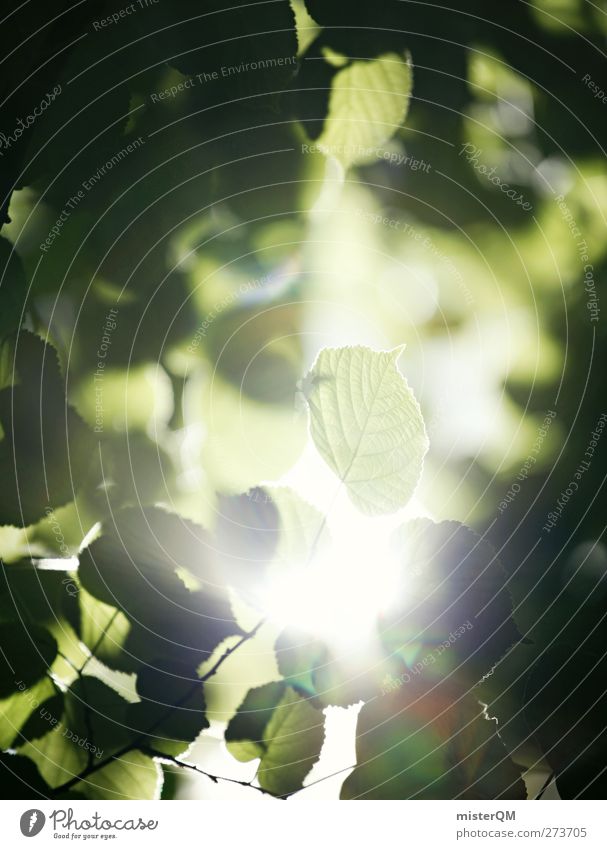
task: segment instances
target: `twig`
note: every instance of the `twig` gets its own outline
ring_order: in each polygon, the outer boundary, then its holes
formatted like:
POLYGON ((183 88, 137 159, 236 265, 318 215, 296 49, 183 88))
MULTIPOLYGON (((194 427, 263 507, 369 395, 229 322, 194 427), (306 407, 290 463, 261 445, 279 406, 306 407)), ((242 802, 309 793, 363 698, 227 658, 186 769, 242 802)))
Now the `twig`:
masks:
POLYGON ((120 611, 116 608, 115 610, 106 625, 105 625, 101 634, 90 651, 90 654, 86 657, 79 670, 80 676, 92 658, 96 656, 96 651, 98 650, 108 631, 112 626, 116 617, 120 611))
POLYGON ((61 657, 72 669, 78 676, 81 674, 81 670, 72 662, 68 656, 64 654, 61 650, 57 649, 57 655, 61 657))
POLYGON ((544 783, 542 787, 536 796, 534 800, 540 800, 554 779, 555 777, 555 773, 556 772, 552 771, 544 783))
MULTIPOLYGON (((234 646, 227 648, 218 660, 205 675, 204 674, 198 683, 204 683, 212 677, 229 656, 233 653, 244 643, 252 639, 258 632, 265 623, 265 618, 260 620, 254 628, 250 631, 245 633, 234 646)), ((188 695, 184 701, 189 697, 188 695)))
POLYGON ((180 768, 188 769, 206 777, 216 784, 219 782, 229 782, 244 787, 253 789, 262 794, 271 796, 278 799, 287 797, 276 796, 269 791, 248 781, 239 780, 215 775, 207 772, 197 765, 197 764, 182 760, 149 747, 142 747, 140 751, 150 756, 167 762, 180 768))

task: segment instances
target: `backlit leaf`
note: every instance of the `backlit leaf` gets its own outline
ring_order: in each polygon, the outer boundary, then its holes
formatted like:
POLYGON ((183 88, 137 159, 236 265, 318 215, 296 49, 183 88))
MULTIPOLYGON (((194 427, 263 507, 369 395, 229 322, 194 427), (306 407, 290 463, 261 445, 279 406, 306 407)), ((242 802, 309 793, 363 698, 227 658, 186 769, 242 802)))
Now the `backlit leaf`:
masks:
POLYGON ((75 785, 74 791, 90 799, 101 800, 153 800, 159 798, 162 787, 162 774, 161 767, 151 758, 138 751, 132 751, 111 762, 75 785))
POLYGON ((412 72, 409 59, 395 53, 387 53, 372 60, 353 61, 337 72, 333 80, 328 113, 323 131, 316 144, 328 155, 332 155, 339 159, 345 167, 372 159, 376 153, 402 125, 407 115, 412 85, 412 72))
POLYGON ((70 780, 84 770, 88 765, 102 762, 129 742, 134 735, 127 725, 126 716, 128 704, 119 694, 99 680, 90 676, 83 676, 76 680, 65 696, 63 714, 46 716, 48 732, 44 736, 26 743, 20 751, 34 761, 46 782, 54 788, 70 780))
POLYGON ((358 346, 321 351, 310 373, 313 386, 308 396, 311 435, 322 457, 344 483, 353 502, 362 512, 372 515, 392 512, 404 506, 412 496, 421 474, 423 458, 428 448, 428 441, 419 406, 397 366, 400 350, 378 352, 358 346))
POLYGON ((288 795, 300 789, 306 776, 319 757, 324 739, 324 718, 321 712, 284 683, 278 681, 250 691, 226 730, 226 741, 229 751, 238 759, 244 761, 261 758, 257 776, 260 786, 278 796, 288 795))

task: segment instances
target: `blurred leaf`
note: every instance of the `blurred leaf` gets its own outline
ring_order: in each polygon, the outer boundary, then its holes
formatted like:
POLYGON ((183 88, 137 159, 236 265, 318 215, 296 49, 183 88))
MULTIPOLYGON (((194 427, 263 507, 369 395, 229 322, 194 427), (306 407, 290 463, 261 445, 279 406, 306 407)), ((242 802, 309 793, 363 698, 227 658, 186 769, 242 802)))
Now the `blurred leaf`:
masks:
MULTIPOLYGON (((116 486, 112 496, 114 503, 134 503, 151 504, 170 499, 170 494, 175 488, 174 471, 171 459, 164 447, 150 439, 146 434, 135 429, 136 424, 130 417, 128 423, 129 429, 117 434, 104 433, 103 442, 104 468, 107 468, 106 479, 116 486)), ((166 386, 160 390, 162 383, 158 382, 156 386, 152 385, 152 392, 159 388, 159 396, 165 395, 166 386)), ((156 413, 152 412, 151 416, 160 415, 161 400, 158 396, 156 407, 156 413)), ((145 412, 140 407, 140 413, 145 412)))
POLYGON ((138 52, 128 49, 128 33, 120 27, 93 27, 91 21, 100 19, 96 16, 83 19, 75 32, 71 50, 62 53, 59 71, 47 85, 47 90, 55 94, 48 109, 34 122, 29 135, 27 181, 40 180, 46 189, 46 181, 50 182, 49 195, 57 198, 62 205, 76 192, 82 181, 89 178, 125 145, 123 133, 128 120, 130 93, 126 80, 138 69, 138 52), (120 61, 104 62, 108 55, 120 56, 120 61), (89 71, 103 62, 103 74, 89 71), (83 32, 87 32, 87 39, 77 38, 83 32))
POLYGON ((449 692, 436 688, 431 692, 425 692, 415 684, 404 684, 398 691, 379 696, 362 708, 358 717, 356 750, 358 766, 343 784, 341 799, 526 799, 526 793, 520 769, 513 764, 498 736, 496 723, 485 718, 476 700, 468 695, 456 701, 449 692))
POLYGON ((394 551, 401 564, 400 585, 395 593, 395 601, 380 619, 380 633, 382 641, 390 653, 399 653, 412 670, 427 681, 448 678, 465 690, 488 673, 510 647, 522 638, 512 617, 512 601, 506 585, 506 574, 492 546, 471 529, 457 522, 443 522, 436 524, 424 518, 403 524, 394 535, 394 551))
POLYGON ((218 562, 224 570, 229 571, 229 580, 242 593, 248 597, 257 590, 263 579, 267 565, 273 558, 280 534, 280 522, 279 513, 269 492, 260 487, 255 487, 246 493, 235 496, 220 496, 217 505, 218 516, 215 531, 216 546, 218 562))
POLYGON ((302 355, 298 332, 300 307, 289 304, 254 310, 242 307, 233 309, 211 322, 207 336, 207 349, 219 373, 236 386, 238 390, 253 399, 264 403, 292 405, 297 380, 301 372, 302 355))
POLYGON ((275 644, 275 650, 278 668, 288 684, 301 694, 305 694, 312 704, 319 707, 334 706, 348 707, 372 696, 382 676, 379 664, 370 671, 364 657, 359 664, 335 655, 327 644, 306 632, 292 628, 286 628, 278 637, 275 644))
POLYGON ((419 406, 396 364, 401 349, 388 352, 377 352, 361 347, 322 350, 307 378, 311 385, 308 395, 312 437, 322 457, 346 486, 351 499, 362 512, 372 515, 393 512, 405 505, 413 494, 421 474, 423 458, 428 448, 428 442, 419 406))
POLYGON ((184 0, 178 5, 161 7, 165 24, 181 21, 188 22, 167 31, 169 50, 175 51, 169 62, 185 74, 205 74, 196 91, 197 98, 204 103, 223 103, 248 98, 267 92, 278 91, 285 86, 297 67, 292 61, 298 52, 294 16, 289 0, 279 0, 269 5, 238 0, 228 7, 219 0, 210 0, 202 7, 194 0, 184 0))
MULTIPOLYGON (((87 373, 70 394, 71 400, 90 426, 98 428, 96 432, 109 438, 113 447, 120 447, 116 433, 126 433, 131 431, 158 430, 170 419, 173 409, 172 387, 168 376, 160 364, 148 363, 123 369, 108 366, 97 383, 94 374, 87 373)), ((133 471, 131 466, 137 467, 137 457, 141 440, 135 437, 133 449, 133 459, 129 458, 118 477, 119 484, 133 471)), ((143 492, 144 481, 140 480, 140 485, 143 492)), ((159 463, 158 451, 155 466, 159 463)))
POLYGON ((208 375, 204 381, 191 380, 186 389, 186 412, 192 422, 200 422, 206 435, 202 447, 201 470, 216 490, 228 493, 241 493, 258 484, 262 480, 275 480, 295 463, 305 444, 305 428, 303 419, 296 420, 293 410, 285 406, 264 404, 251 400, 222 379, 208 375))
POLYGON ((546 757, 556 773, 556 782, 560 797, 564 799, 603 799, 607 788, 605 765, 607 754, 607 730, 605 726, 605 711, 607 707, 607 690, 606 685, 607 659, 605 655, 564 643, 546 650, 535 663, 527 680, 525 714, 529 726, 541 744, 546 757))
POLYGON ((278 796, 288 795, 300 789, 306 776, 320 755, 324 739, 324 718, 321 712, 311 706, 309 702, 283 683, 279 681, 251 690, 228 726, 225 736, 228 749, 238 760, 245 761, 261 758, 257 776, 260 786, 278 796))

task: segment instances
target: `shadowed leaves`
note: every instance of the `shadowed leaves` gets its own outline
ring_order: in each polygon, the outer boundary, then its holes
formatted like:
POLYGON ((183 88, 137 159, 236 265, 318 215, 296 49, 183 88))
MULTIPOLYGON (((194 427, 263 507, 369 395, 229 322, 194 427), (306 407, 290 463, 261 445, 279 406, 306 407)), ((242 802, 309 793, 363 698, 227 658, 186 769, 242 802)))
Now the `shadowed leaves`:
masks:
POLYGON ((605 727, 605 713, 607 705, 607 692, 606 683, 607 659, 605 655, 572 645, 562 644, 549 649, 536 661, 527 680, 525 716, 530 727, 540 742, 547 759, 555 771, 557 788, 561 798, 604 799, 607 786, 607 772, 605 768, 607 753, 607 731, 605 727))
POLYGON ((57 654, 57 644, 53 637, 44 629, 31 624, 27 625, 19 621, 0 623, 0 698, 8 696, 12 693, 36 683, 47 673, 57 654))
POLYGON ((203 686, 199 679, 195 669, 173 662, 169 669, 149 666, 140 671, 137 678, 137 692, 142 700, 138 703, 131 705, 128 710, 128 723, 139 734, 145 735, 145 743, 157 751, 174 756, 181 754, 209 724, 205 714, 206 705, 203 695, 203 686))
POLYGON ((121 511, 108 523, 107 532, 81 554, 79 575, 85 589, 98 599, 121 610, 129 618, 132 627, 125 646, 137 657, 171 656, 194 667, 202 663, 227 636, 242 633, 232 615, 225 584, 212 564, 211 541, 204 529, 178 517, 155 508, 139 510, 133 508, 121 511))
POLYGON ((86 478, 93 449, 92 433, 68 404, 55 350, 28 331, 3 343, 2 359, 3 371, 8 366, 10 380, 14 383, 0 391, 0 424, 3 439, 0 443, 0 524, 27 525, 39 519, 47 508, 59 507, 71 501, 86 478))

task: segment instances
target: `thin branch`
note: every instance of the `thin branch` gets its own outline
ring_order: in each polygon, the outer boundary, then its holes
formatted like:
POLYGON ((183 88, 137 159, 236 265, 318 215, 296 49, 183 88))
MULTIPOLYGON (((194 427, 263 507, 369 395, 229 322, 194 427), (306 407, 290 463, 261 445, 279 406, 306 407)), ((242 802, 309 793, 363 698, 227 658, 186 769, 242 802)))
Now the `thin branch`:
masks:
MULTIPOLYGON (((77 671, 78 675, 82 682, 84 701, 84 717, 85 725, 88 737, 92 739, 93 735, 93 731, 90 712, 90 706, 86 694, 85 677, 83 674, 88 664, 96 655, 96 653, 119 612, 116 608, 90 651, 90 653, 85 659, 77 671)), ((87 768, 90 769, 93 764, 93 752, 89 747, 88 751, 87 768)))
MULTIPOLYGON (((210 679, 218 670, 223 663, 244 643, 252 639, 258 632, 265 623, 265 618, 259 621, 253 629, 242 636, 234 646, 227 648, 218 660, 204 676, 200 679, 200 683, 203 683, 210 679)), ((188 696, 184 701, 187 700, 188 696)))
POLYGON ((555 773, 556 772, 552 771, 544 783, 542 787, 536 796, 534 800, 540 800, 554 779, 555 777, 555 773))
MULTIPOLYGON (((93 740, 93 733, 92 720, 89 703, 86 691, 86 676, 83 676, 80 672, 80 677, 84 706, 84 720, 87 736, 89 740, 93 740)), ((87 767, 90 768, 93 762, 94 755, 91 747, 87 747, 87 767)))
POLYGON ((316 785, 328 780, 349 770, 356 768, 357 764, 354 764, 347 767, 344 767, 329 774, 313 781, 299 789, 288 795, 295 795, 296 793, 300 793, 316 785))
POLYGON ((57 655, 61 657, 72 669, 75 672, 79 675, 81 674, 81 670, 72 662, 68 656, 64 654, 61 650, 57 649, 57 655))
POLYGON ((101 634, 90 651, 90 654, 85 659, 79 670, 80 676, 92 658, 96 656, 96 653, 105 637, 108 631, 112 626, 116 617, 120 611, 116 608, 106 625, 105 625, 101 634))
POLYGON ((268 795, 278 799, 282 798, 261 787, 254 784, 250 781, 246 781, 225 777, 215 775, 207 772, 197 765, 197 764, 182 760, 149 747, 142 747, 141 751, 150 756, 167 762, 175 766, 193 771, 209 779, 216 784, 219 782, 227 782, 255 790, 261 794, 268 795))

